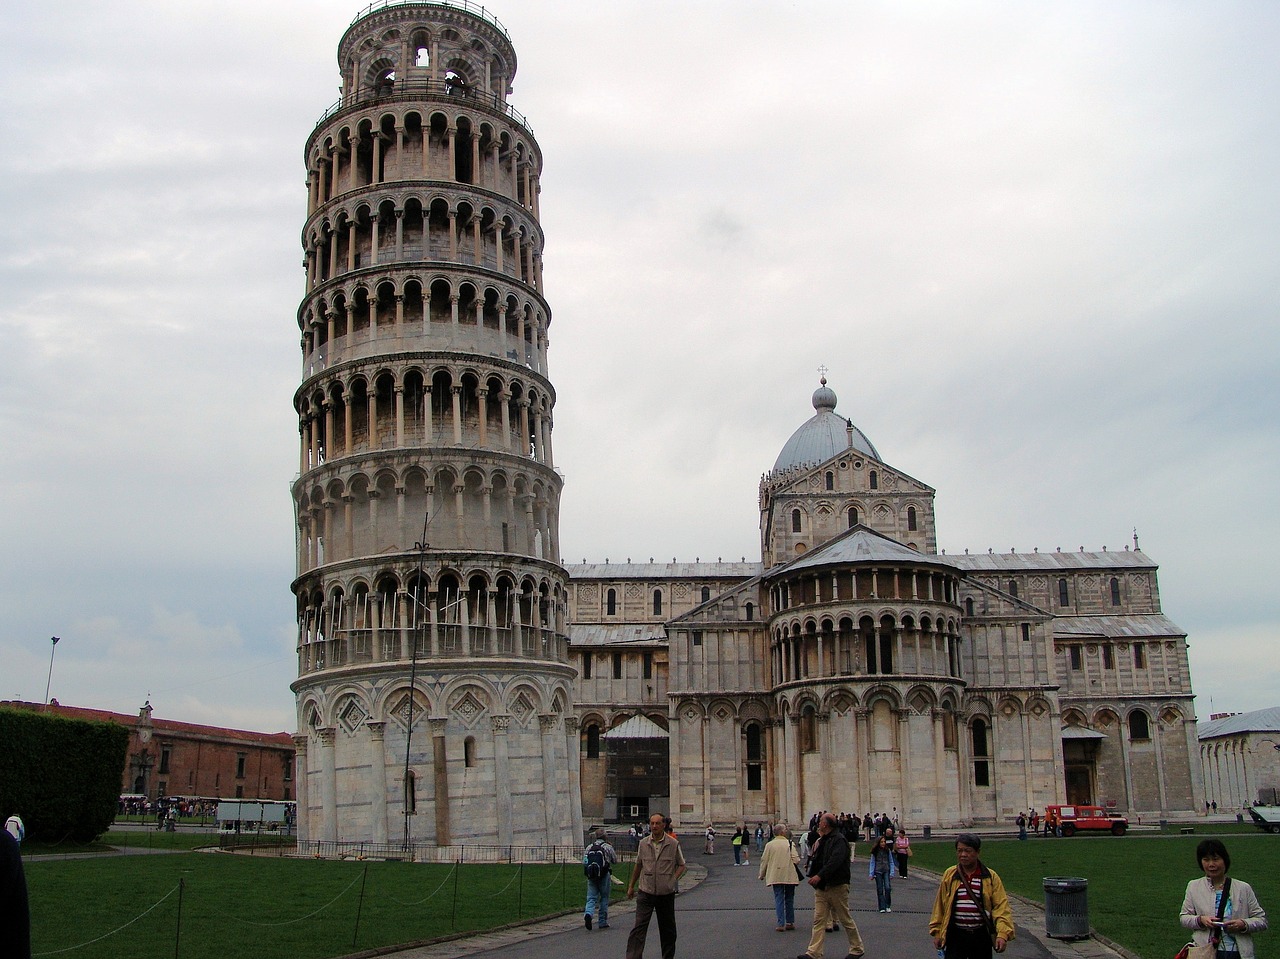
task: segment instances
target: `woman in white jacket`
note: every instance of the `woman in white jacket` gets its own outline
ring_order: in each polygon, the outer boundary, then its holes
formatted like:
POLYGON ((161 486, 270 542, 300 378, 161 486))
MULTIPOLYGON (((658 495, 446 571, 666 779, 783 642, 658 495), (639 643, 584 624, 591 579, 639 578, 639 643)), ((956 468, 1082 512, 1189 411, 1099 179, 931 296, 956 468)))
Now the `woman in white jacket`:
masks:
POLYGON ((1205 839, 1196 848, 1196 860, 1204 875, 1188 883, 1180 916, 1181 926, 1193 931, 1193 940, 1197 945, 1214 944, 1219 959, 1254 959, 1253 934, 1268 929, 1266 915, 1249 883, 1229 878, 1230 857, 1223 843, 1217 839, 1205 839), (1226 905, 1221 904, 1224 888, 1227 896, 1226 905))
POLYGON ((800 878, 797 869, 801 858, 790 839, 789 830, 781 822, 774 827, 772 839, 765 845, 760 860, 758 878, 771 887, 774 895, 776 918, 776 930, 780 932, 795 929, 794 894, 800 878))

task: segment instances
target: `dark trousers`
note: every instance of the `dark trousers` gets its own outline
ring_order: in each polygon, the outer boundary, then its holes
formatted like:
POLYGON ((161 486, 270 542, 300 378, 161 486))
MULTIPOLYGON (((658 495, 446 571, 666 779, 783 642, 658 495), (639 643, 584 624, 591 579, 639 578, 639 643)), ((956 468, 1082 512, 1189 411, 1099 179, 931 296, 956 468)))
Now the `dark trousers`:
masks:
POLYGON ((989 934, 983 929, 970 930, 958 928, 952 923, 947 930, 945 945, 945 959, 992 959, 992 940, 989 934))
POLYGON ((902 878, 908 877, 908 866, 909 856, 905 853, 895 853, 898 869, 898 875, 902 878))
POLYGON ((642 959, 650 919, 656 912, 660 939, 662 959, 674 959, 677 936, 674 905, 675 895, 651 895, 639 890, 636 894, 635 924, 628 937, 626 952, 626 959, 642 959))

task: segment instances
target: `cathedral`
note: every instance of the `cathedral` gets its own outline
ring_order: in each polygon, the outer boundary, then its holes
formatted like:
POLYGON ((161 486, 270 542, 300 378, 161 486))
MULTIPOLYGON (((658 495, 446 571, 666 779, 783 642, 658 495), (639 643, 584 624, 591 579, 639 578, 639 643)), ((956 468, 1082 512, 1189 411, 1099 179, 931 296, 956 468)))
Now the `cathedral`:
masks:
POLYGON ((570 566, 570 652, 577 667, 584 816, 589 820, 627 820, 655 807, 686 823, 808 819, 815 810, 894 812, 910 827, 1000 822, 1051 803, 1100 804, 1136 819, 1195 812, 1203 800, 1186 635, 1161 612, 1156 565, 1135 546, 1124 551, 938 555, 933 488, 887 462, 860 429, 837 413, 837 397, 824 378, 812 398, 814 414, 789 437, 759 487, 761 563, 584 564, 570 566))
POLYGON ((804 821, 816 809, 893 811, 911 826, 995 822, 1052 802, 1099 803, 1136 817, 1195 811, 1203 801, 1185 634, 1161 613, 1155 564, 1139 551, 940 556, 931 487, 884 460, 869 438, 837 413, 837 395, 823 380, 812 398, 814 413, 786 442, 759 486, 760 562, 563 564, 558 521, 563 478, 554 461, 549 305, 542 272, 541 150, 525 117, 509 102, 518 63, 508 30, 483 7, 411 0, 375 5, 358 14, 337 45, 342 98, 323 113, 304 145, 307 210, 301 233, 305 285, 296 317, 303 376, 293 398, 299 433, 299 470, 291 486, 297 546, 297 786, 299 838, 321 853, 345 842, 410 846, 577 847, 586 824, 668 812, 680 826, 747 819, 804 821))

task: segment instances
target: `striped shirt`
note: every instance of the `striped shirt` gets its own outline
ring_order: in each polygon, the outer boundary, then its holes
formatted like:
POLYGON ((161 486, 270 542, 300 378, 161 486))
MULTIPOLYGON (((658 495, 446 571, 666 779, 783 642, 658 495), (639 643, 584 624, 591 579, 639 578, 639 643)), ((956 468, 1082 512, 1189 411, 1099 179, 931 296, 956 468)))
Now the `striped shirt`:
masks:
POLYGON ((960 881, 953 906, 953 922, 956 927, 963 930, 979 930, 984 928, 983 912, 978 905, 982 902, 982 881, 980 872, 975 870, 972 876, 967 877, 960 871, 957 877, 960 881), (966 885, 968 890, 966 895, 966 885))

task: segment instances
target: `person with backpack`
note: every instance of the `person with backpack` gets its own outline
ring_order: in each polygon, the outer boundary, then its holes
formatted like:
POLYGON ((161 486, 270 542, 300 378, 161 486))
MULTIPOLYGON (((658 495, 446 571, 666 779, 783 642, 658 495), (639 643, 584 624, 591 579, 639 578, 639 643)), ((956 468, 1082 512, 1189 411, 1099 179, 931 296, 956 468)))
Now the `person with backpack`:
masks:
POLYGON ((593 841, 585 848, 583 859, 584 871, 587 881, 587 893, 584 914, 584 926, 589 931, 593 928, 593 917, 598 913, 598 929, 609 929, 608 912, 612 884, 611 866, 619 861, 616 852, 608 841, 603 828, 593 832, 593 841))

